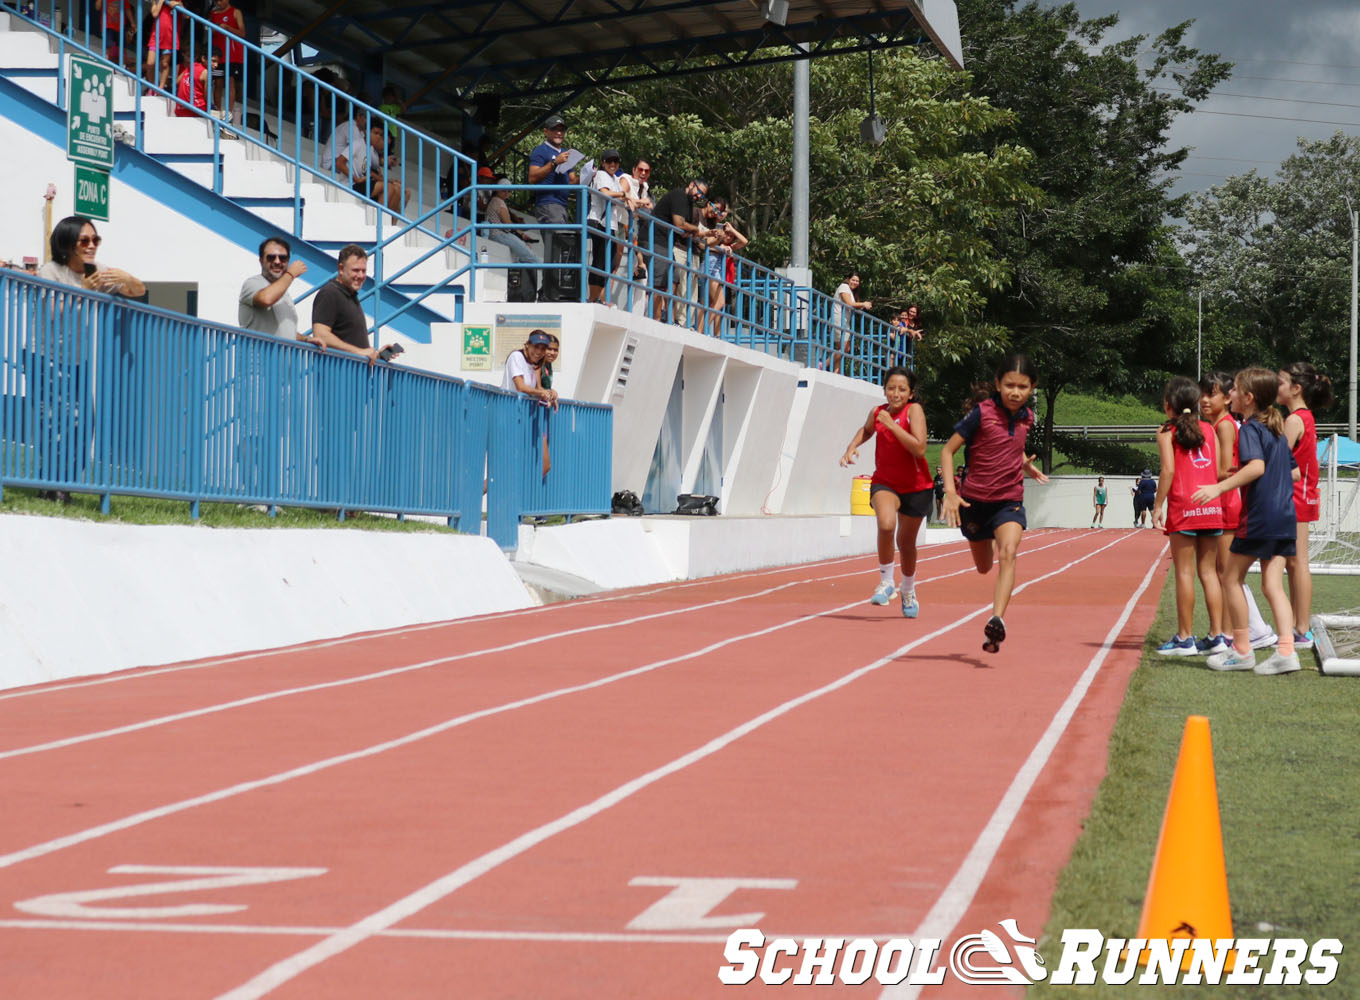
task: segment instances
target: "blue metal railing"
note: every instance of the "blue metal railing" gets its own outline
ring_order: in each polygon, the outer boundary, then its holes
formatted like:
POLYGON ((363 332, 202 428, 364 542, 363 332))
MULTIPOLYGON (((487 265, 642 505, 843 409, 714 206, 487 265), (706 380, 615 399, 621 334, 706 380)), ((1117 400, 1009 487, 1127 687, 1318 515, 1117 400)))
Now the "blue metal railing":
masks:
POLYGON ((203 500, 443 516, 466 531, 480 531, 484 470, 490 535, 504 547, 515 546, 519 518, 530 515, 608 513, 613 412, 608 407, 565 401, 551 414, 534 400, 438 375, 316 350, 301 343, 243 331, 10 271, 0 271, 0 485, 97 493, 107 513, 111 495, 151 496, 189 501, 195 517, 203 500), (543 475, 544 432, 550 436, 552 470, 543 475))

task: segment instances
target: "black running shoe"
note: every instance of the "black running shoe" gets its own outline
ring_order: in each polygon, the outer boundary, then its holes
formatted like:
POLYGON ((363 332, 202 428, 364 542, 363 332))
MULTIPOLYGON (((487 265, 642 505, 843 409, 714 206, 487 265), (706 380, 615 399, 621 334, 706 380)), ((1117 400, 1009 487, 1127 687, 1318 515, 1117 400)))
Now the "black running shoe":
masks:
POLYGON ((998 654, 1001 642, 1006 638, 1006 630, 1004 622, 1000 617, 994 615, 989 619, 984 628, 985 640, 982 647, 986 652, 998 654))

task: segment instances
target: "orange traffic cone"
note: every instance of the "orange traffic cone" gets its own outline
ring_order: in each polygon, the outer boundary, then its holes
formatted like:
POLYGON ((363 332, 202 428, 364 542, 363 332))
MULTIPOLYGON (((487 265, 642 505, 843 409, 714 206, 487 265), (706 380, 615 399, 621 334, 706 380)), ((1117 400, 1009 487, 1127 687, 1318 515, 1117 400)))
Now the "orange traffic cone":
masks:
MULTIPOLYGON (((1230 908, 1209 722, 1205 716, 1189 716, 1186 723, 1136 936, 1142 939, 1200 938, 1214 940, 1234 937, 1230 908)), ((1191 953, 1188 948, 1182 957, 1181 968, 1188 966, 1191 953)), ((1230 952, 1225 967, 1231 970, 1236 956, 1230 952)), ((1140 956, 1140 964, 1146 964, 1148 954, 1145 949, 1140 956)))

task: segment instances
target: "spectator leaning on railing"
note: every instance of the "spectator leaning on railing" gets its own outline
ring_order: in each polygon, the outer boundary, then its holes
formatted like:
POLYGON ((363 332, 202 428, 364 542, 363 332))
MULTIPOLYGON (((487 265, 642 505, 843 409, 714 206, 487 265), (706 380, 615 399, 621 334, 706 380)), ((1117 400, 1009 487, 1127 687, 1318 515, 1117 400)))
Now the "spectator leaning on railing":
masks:
MULTIPOLYGON (((658 289, 663 293, 674 287, 679 298, 675 304, 672 322, 682 326, 686 325, 689 301, 698 297, 698 282, 695 275, 688 269, 695 265, 702 266, 702 258, 692 262, 690 237, 699 233, 699 208, 707 199, 709 188, 707 180, 695 178, 684 187, 670 190, 657 201, 654 213, 657 218, 681 230, 674 238, 671 254, 674 262, 680 268, 673 268, 669 287, 658 289)), ((666 252, 667 230, 657 228, 654 232, 656 253, 662 255, 666 252)), ((661 321, 664 308, 664 297, 658 294, 654 303, 654 317, 661 321)))
POLYGON ((705 332, 709 335, 721 334, 720 317, 726 303, 727 267, 734 253, 744 248, 750 241, 728 221, 728 201, 720 197, 709 201, 701 214, 701 237, 707 248, 707 255, 704 261, 704 267, 708 280, 708 309, 705 319, 705 332))
POLYGON ((559 397, 556 390, 540 386, 541 367, 551 345, 551 337, 544 330, 533 330, 523 347, 511 353, 506 360, 502 388, 519 392, 537 399, 546 405, 554 405, 559 397))
POLYGON ((378 352, 370 346, 366 317, 358 299, 358 293, 367 277, 367 253, 359 246, 351 244, 340 249, 337 275, 321 287, 315 295, 312 314, 312 334, 323 346, 364 356, 372 363, 378 358, 378 352))
POLYGON ((833 352, 830 369, 837 372, 841 371, 841 358, 848 350, 852 334, 852 320, 855 310, 867 310, 872 308, 872 302, 867 300, 857 300, 855 294, 860 285, 860 275, 852 272, 835 290, 834 298, 836 307, 833 311, 832 319, 841 329, 832 334, 837 347, 833 352))
POLYGON ((238 324, 245 329, 290 340, 301 340, 325 347, 319 337, 302 335, 298 333, 296 308, 289 290, 294 280, 307 271, 305 262, 291 260, 291 247, 284 238, 276 237, 264 240, 259 249, 260 273, 248 277, 240 288, 238 308, 238 324))
POLYGON ((588 221, 591 230, 592 271, 589 277, 589 302, 598 302, 603 294, 608 278, 620 255, 618 249, 613 249, 611 259, 610 234, 605 231, 625 218, 626 197, 619 184, 618 173, 622 158, 616 149, 605 149, 601 155, 601 165, 592 176, 588 221), (610 201, 616 202, 611 213, 610 201))
POLYGON ((137 278, 125 271, 116 268, 100 267, 94 262, 97 250, 102 241, 92 221, 85 217, 76 215, 62 219, 54 228, 50 239, 51 259, 36 271, 36 276, 75 287, 120 294, 132 298, 140 298, 146 294, 145 285, 137 278))

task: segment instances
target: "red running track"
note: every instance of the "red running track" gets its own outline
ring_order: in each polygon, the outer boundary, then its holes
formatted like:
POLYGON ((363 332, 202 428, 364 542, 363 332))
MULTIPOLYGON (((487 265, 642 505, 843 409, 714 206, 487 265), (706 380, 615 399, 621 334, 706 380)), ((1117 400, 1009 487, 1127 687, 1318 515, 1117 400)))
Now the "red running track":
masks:
MULTIPOLYGON (((1033 936, 1104 768, 1107 737, 1158 597, 1163 538, 1151 532, 1038 532, 1026 536, 1002 654, 980 651, 993 578, 979 579, 961 542, 924 550, 917 578, 923 613, 915 622, 866 602, 875 580, 871 556, 666 586, 536 609, 0 694, 0 995, 7 1000, 247 998, 685 998, 736 993, 717 980, 728 933, 748 925, 774 936, 953 938, 1013 917, 1033 936)), ((916 990, 869 983, 819 991, 910 997, 916 990)), ((945 997, 973 990, 953 982, 923 995, 945 997)))

